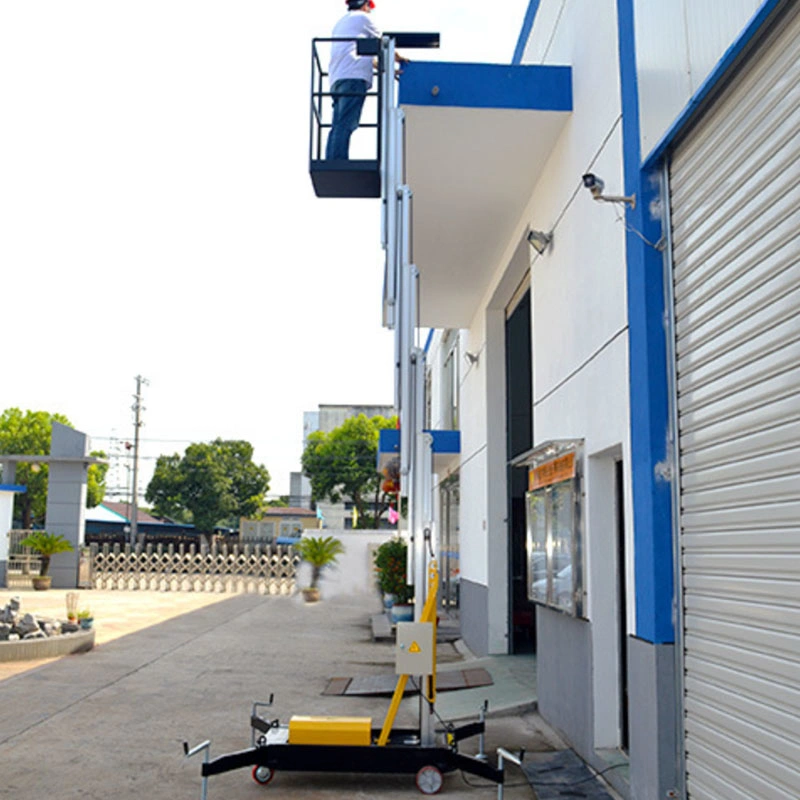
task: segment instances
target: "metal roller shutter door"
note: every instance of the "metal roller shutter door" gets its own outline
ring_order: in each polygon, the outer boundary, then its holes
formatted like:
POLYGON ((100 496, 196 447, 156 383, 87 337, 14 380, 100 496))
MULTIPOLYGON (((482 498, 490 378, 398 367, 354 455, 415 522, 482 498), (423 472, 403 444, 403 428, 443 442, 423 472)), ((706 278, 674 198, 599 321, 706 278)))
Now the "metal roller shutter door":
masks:
POLYGON ((680 461, 684 671, 685 750, 688 796, 694 800, 798 800, 800 793, 800 133, 800 2, 784 17, 676 151, 670 167, 677 403, 680 461))

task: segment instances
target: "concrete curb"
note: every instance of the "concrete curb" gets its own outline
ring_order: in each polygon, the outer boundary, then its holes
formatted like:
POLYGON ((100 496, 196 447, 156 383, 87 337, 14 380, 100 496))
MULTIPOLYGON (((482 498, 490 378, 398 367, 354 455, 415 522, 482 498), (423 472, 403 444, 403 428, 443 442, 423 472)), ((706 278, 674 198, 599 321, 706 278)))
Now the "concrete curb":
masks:
POLYGON ((89 651, 94 647, 95 639, 95 632, 93 628, 87 631, 82 630, 74 633, 39 639, 0 642, 0 663, 18 661, 28 661, 53 658, 76 653, 89 651))

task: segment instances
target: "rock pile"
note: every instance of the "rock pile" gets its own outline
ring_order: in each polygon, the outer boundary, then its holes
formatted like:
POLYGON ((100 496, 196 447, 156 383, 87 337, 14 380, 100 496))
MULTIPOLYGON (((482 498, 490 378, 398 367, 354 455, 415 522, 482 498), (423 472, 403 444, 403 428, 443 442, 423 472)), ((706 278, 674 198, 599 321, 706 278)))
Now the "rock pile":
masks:
POLYGON ((15 641, 47 638, 76 632, 80 629, 78 624, 21 612, 21 601, 19 596, 14 596, 0 612, 0 641, 15 641))

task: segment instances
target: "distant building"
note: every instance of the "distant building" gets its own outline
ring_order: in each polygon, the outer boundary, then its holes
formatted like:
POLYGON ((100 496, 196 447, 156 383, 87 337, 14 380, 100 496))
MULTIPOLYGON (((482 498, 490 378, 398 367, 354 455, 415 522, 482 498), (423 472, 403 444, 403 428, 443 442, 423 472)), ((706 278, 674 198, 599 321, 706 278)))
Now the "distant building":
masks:
MULTIPOLYGON (((317 411, 308 411, 303 413, 303 437, 302 450, 305 450, 309 435, 317 431, 328 433, 339 427, 348 419, 363 414, 370 418, 375 416, 392 417, 396 412, 392 405, 319 405, 317 411)), ((335 504, 328 502, 319 502, 315 505, 320 509, 324 527, 332 528, 349 529, 353 527, 352 502, 343 502, 335 504)), ((291 472, 290 477, 290 505, 310 509, 312 505, 310 480, 300 472, 291 472)))
POLYGON ((290 482, 289 505, 293 507, 300 507, 308 509, 312 508, 310 480, 301 472, 290 472, 290 482))
POLYGON ((293 538, 300 535, 306 530, 316 529, 320 527, 320 522, 315 511, 306 508, 289 506, 268 508, 264 513, 264 518, 260 520, 253 520, 242 518, 240 522, 240 537, 243 542, 269 542, 284 538, 293 538))
MULTIPOLYGON (((85 530, 87 542, 127 542, 130 535, 130 524, 132 504, 108 501, 85 511, 85 530)), ((197 536, 197 531, 193 525, 176 523, 168 519, 154 517, 142 509, 138 509, 137 524, 139 534, 151 537, 172 537, 197 536)))

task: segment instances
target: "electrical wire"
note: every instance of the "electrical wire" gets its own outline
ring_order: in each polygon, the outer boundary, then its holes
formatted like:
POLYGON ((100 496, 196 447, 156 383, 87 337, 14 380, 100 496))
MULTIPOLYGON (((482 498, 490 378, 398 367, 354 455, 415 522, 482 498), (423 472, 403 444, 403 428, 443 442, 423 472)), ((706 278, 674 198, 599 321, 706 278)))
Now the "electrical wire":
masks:
MULTIPOLYGON (((556 787, 569 788, 590 782, 601 776, 615 769, 626 766, 623 762, 611 766, 599 772, 595 772, 586 778, 569 783, 542 782, 537 780, 534 782, 530 780, 523 783, 504 783, 504 788, 511 788, 529 786, 535 791, 537 787, 556 787)), ((492 783, 481 784, 470 782, 466 775, 462 769, 461 773, 463 781, 472 788, 495 788, 496 785, 492 783)), ((587 767, 592 770, 591 766, 584 761, 587 767)))
POLYGON ((445 732, 449 732, 454 727, 452 722, 448 722, 443 719, 436 710, 435 705, 431 699, 425 696, 422 690, 413 676, 408 676, 413 687, 423 698, 428 704, 431 711, 443 727, 445 732))
POLYGON ((659 252, 663 252, 665 245, 663 237, 656 244, 650 241, 637 229, 633 226, 619 213, 619 209, 615 205, 614 208, 617 222, 621 223, 626 230, 636 235, 646 244, 659 252))
MULTIPOLYGON (((583 759, 581 759, 593 773, 586 778, 568 783, 543 782, 537 780, 534 784, 530 779, 520 783, 503 783, 504 788, 530 787, 535 791, 537 787, 556 787, 569 788, 593 781, 611 771, 627 765, 624 762, 610 766, 601 771, 597 772, 583 759)), ((429 705, 431 711, 442 726, 446 733, 453 730, 455 724, 444 720, 436 710, 434 703, 424 695, 414 676, 408 676, 412 686, 423 698, 429 705)), ((496 788, 497 784, 493 783, 475 783, 470 781, 464 771, 460 770, 462 779, 466 785, 472 788, 496 788)))

